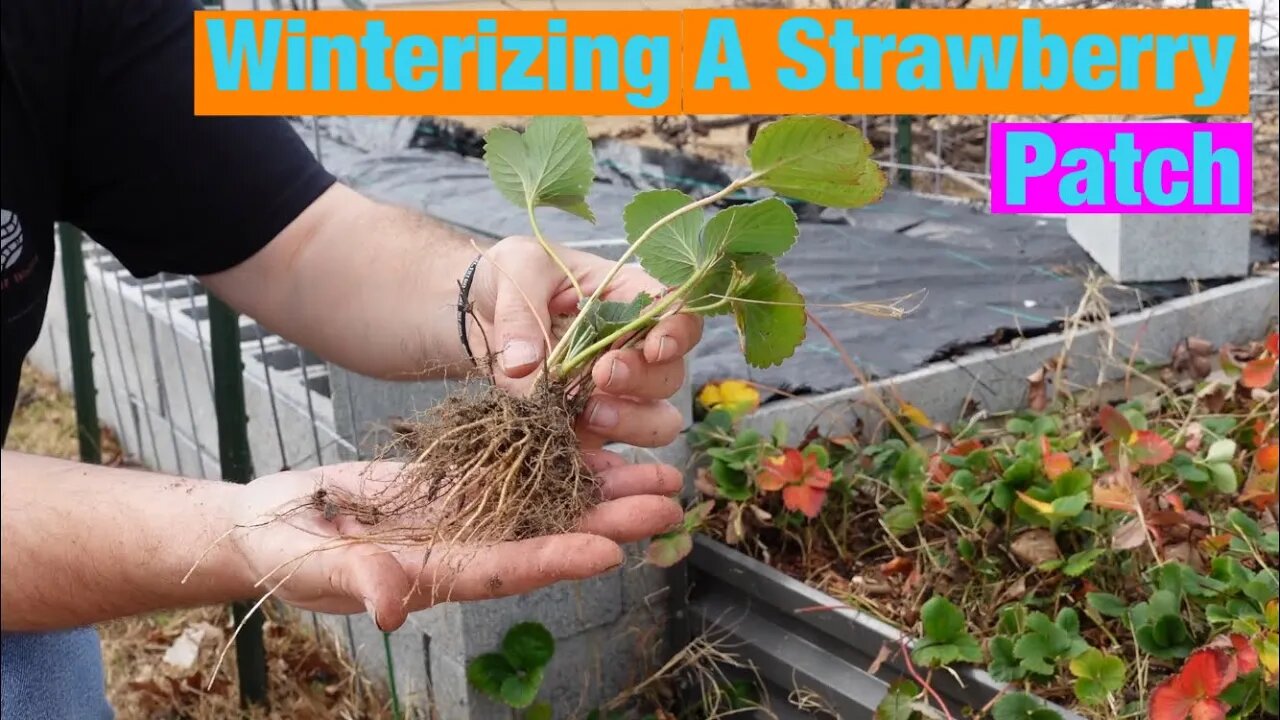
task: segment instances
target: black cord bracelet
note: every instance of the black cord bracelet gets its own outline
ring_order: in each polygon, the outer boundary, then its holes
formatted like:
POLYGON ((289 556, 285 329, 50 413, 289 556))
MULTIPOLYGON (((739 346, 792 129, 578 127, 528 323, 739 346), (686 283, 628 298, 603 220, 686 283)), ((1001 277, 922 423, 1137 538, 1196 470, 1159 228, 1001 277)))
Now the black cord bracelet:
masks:
POLYGON ((467 316, 470 310, 469 295, 475 272, 479 263, 483 256, 477 256, 471 263, 459 283, 459 299, 457 310, 458 331, 462 346, 472 364, 476 364, 476 360, 470 348, 467 327, 467 316))

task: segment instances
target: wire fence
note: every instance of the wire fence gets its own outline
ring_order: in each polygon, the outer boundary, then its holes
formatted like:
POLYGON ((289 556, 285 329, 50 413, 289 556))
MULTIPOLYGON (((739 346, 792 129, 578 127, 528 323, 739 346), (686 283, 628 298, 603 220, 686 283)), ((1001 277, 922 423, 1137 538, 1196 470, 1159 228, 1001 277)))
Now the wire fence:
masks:
MULTIPOLYGON (((62 274, 55 279, 45 329, 32 357, 56 373, 62 386, 74 388, 82 459, 101 462, 99 424, 113 428, 132 460, 157 470, 244 483, 256 475, 282 470, 311 468, 342 460, 364 459, 356 443, 358 427, 339 427, 330 368, 321 358, 238 314, 192 278, 165 273, 142 279, 131 276, 120 262, 73 227, 57 227, 62 274)), ((984 206, 990 186, 988 128, 994 117, 849 115, 881 150, 881 160, 898 184, 922 193, 970 200, 984 206)), ((1253 13, 1256 57, 1251 98, 1258 148, 1255 224, 1274 233, 1277 221, 1277 118, 1276 0, 1265 0, 1253 13)), ((237 663, 243 701, 264 704, 267 694, 261 613, 255 613, 237 639, 237 663)), ((380 654, 385 659, 395 717, 408 712, 396 686, 399 663, 422 664, 423 657, 398 657, 384 632, 380 654)), ((698 119, 668 120, 654 128, 680 146, 680 133, 696 136, 698 119)), ((350 617, 327 624, 356 655, 357 642, 350 617)), ((312 123, 312 148, 323 163, 326 149, 318 123, 312 123)), ((747 133, 762 118, 741 118, 747 133)), ((244 619, 247 607, 233 607, 235 620, 244 619)), ((896 0, 891 5, 904 8, 908 0, 896 0)), ((1156 4, 1123 2, 1109 6, 1156 4)), ((940 5, 916 0, 918 6, 940 5)))

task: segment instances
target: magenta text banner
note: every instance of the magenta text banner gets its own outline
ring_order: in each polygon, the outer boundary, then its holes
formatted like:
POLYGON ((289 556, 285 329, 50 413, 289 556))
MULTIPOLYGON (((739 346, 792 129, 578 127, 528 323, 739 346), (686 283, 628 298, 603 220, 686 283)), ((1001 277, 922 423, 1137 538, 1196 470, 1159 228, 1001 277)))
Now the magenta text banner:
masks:
POLYGON ((991 128, 991 212, 996 213, 1252 213, 1252 124, 1246 123, 1148 122, 1116 123, 992 123, 991 128))

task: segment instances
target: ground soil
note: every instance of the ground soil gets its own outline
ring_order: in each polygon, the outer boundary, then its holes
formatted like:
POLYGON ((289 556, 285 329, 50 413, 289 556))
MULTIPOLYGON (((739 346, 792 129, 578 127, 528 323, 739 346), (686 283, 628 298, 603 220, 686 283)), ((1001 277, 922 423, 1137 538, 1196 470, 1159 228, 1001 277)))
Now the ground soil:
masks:
MULTIPOLYGON (((221 650, 233 627, 227 607, 207 607, 181 611, 159 613, 106 623, 100 627, 107 678, 107 693, 121 720, 222 720, 239 716, 239 691, 233 647, 228 653, 210 689, 205 691, 221 650), (176 663, 165 661, 167 652, 176 663)), ((360 676, 334 638, 284 608, 268 606, 265 634, 269 666, 270 712, 253 713, 252 718, 277 720, 382 720, 394 717, 385 687, 360 676)), ((68 459, 78 458, 74 405, 53 379, 26 364, 22 371, 19 399, 4 448, 68 459)), ((126 464, 119 445, 110 431, 102 432, 103 463, 126 464)))

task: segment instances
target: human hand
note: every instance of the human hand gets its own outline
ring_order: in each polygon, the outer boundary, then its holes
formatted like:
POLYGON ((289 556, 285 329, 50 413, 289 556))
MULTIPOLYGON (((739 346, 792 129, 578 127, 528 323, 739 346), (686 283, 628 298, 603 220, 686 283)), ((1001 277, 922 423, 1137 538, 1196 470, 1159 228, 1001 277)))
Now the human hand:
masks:
POLYGON ((342 490, 367 496, 398 475, 399 463, 348 463, 304 471, 290 471, 263 477, 248 484, 227 511, 239 528, 229 537, 252 582, 263 595, 278 584, 274 597, 302 609, 339 615, 367 611, 380 629, 391 632, 404 624, 407 614, 440 602, 478 600, 526 593, 560 581, 585 579, 618 567, 625 558, 619 543, 635 542, 667 530, 682 520, 682 509, 671 496, 679 491, 683 480, 677 470, 666 465, 628 464, 617 454, 601 450, 587 451, 588 463, 601 479, 601 501, 583 520, 577 532, 474 548, 434 548, 428 555, 422 545, 395 546, 363 539, 370 529, 349 515, 331 516, 305 502, 319 490, 342 490))
MULTIPOLYGON (((556 341, 552 317, 575 314, 579 297, 570 281, 534 238, 512 236, 487 249, 475 272, 470 297, 480 332, 473 329, 467 334, 477 358, 486 352, 485 339, 496 359, 494 370, 498 385, 512 391, 526 391, 549 351, 544 330, 556 341)), ((702 337, 702 319, 696 315, 678 314, 664 318, 650 331, 641 347, 610 351, 601 355, 593 366, 594 393, 576 427, 584 447, 599 448, 606 442, 619 442, 642 447, 658 447, 671 443, 681 430, 681 413, 668 401, 685 381, 684 358, 702 337)), ((557 253, 577 279, 584 293, 594 293, 615 263, 597 255, 556 246, 557 253)), ((637 266, 622 267, 601 299, 628 302, 643 291, 655 296, 665 288, 637 266)))

